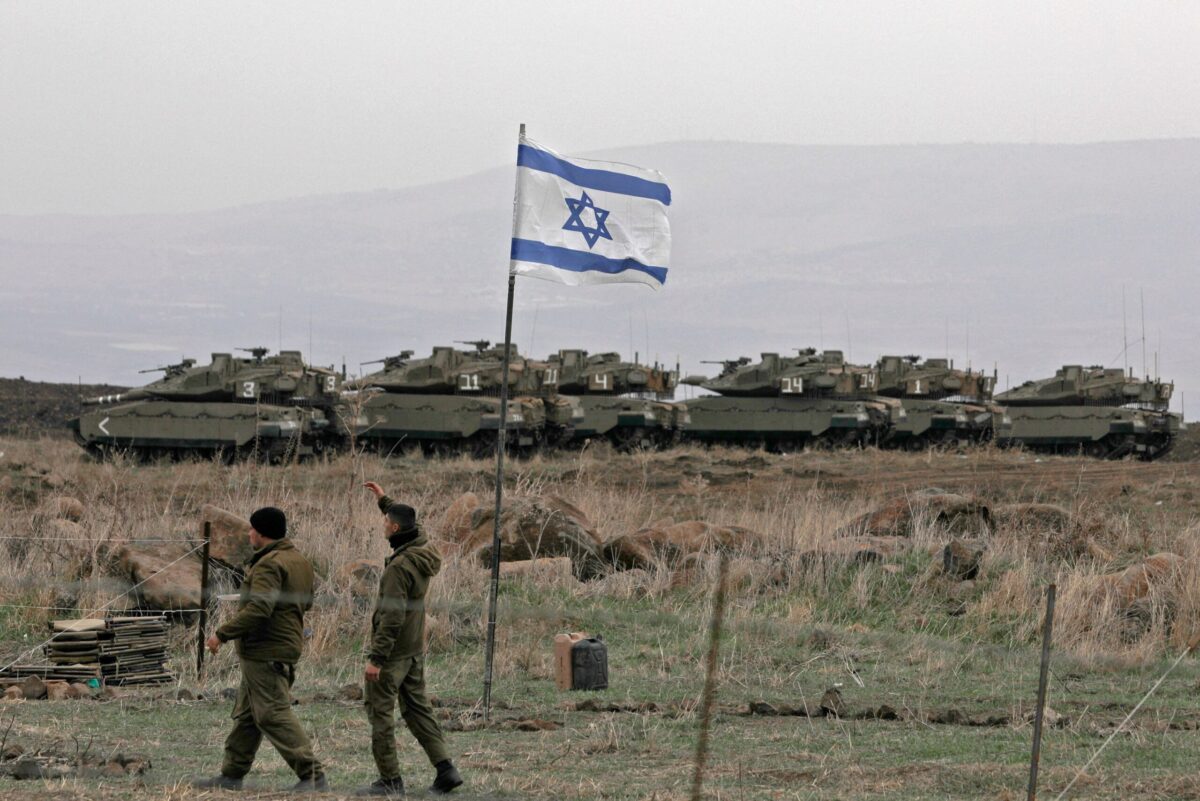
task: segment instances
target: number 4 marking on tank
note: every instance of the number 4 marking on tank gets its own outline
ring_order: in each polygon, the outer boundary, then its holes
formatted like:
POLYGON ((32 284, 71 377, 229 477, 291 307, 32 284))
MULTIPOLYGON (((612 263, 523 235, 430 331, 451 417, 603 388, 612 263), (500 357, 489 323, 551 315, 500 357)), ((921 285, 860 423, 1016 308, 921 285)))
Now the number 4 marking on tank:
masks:
POLYGON ((792 377, 784 376, 781 381, 781 389, 784 394, 803 394, 803 379, 800 377, 792 377))
POLYGON ((111 417, 105 417, 103 420, 99 421, 98 426, 99 430, 107 436, 111 436, 106 424, 110 421, 111 417))

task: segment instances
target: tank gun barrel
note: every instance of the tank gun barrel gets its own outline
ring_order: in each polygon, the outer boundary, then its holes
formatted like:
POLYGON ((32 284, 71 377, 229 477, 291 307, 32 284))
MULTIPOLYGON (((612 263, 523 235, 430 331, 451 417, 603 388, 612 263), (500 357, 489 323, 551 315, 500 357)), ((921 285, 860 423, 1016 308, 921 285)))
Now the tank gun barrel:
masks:
POLYGON ((152 394, 142 389, 133 389, 125 392, 107 395, 84 398, 80 401, 83 406, 89 406, 104 405, 142 400, 154 397, 152 394))
POLYGON ((751 363, 750 357, 740 357, 736 359, 724 360, 701 360, 701 364, 717 364, 722 365, 722 374, 731 372, 741 367, 751 363))

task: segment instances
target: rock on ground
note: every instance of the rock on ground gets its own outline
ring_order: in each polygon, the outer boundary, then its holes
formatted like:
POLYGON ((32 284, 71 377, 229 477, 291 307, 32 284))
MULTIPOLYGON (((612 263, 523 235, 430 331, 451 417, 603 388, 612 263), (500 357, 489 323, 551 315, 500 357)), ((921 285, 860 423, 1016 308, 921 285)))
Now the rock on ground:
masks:
POLYGON ((1120 572, 1102 576, 1102 583, 1108 591, 1114 594, 1119 605, 1123 608, 1128 608, 1136 603, 1150 598, 1154 592, 1169 592, 1177 588, 1187 567, 1187 560, 1176 554, 1168 552, 1162 552, 1146 558, 1143 562, 1131 566, 1120 572))
POLYGON ((998 505, 992 509, 993 524, 996 528, 1033 536, 1041 540, 1052 556, 1065 558, 1089 555, 1097 559, 1106 561, 1112 557, 1101 543, 1109 539, 1110 533, 1103 519, 1076 514, 1059 505, 1046 503, 1013 503, 998 505))
POLYGON ((47 699, 52 701, 65 700, 70 699, 71 695, 70 685, 64 681, 49 681, 45 683, 45 690, 47 699))
POLYGON ((251 527, 248 520, 210 504, 204 504, 201 509, 196 544, 203 542, 204 525, 207 521, 210 525, 211 540, 210 556, 234 568, 240 569, 244 563, 253 553, 248 537, 251 527))
POLYGON ((567 557, 553 557, 521 561, 501 562, 500 567, 500 574, 502 578, 522 578, 541 585, 559 584, 574 585, 578 582, 573 573, 573 565, 571 559, 567 557))
MULTIPOLYGON (((500 533, 502 563, 546 557, 566 556, 571 560, 574 575, 581 579, 593 578, 603 573, 599 539, 584 513, 569 503, 557 497, 541 498, 520 498, 510 501, 502 511, 500 533)), ((490 566, 495 510, 479 506, 472 514, 472 531, 463 541, 464 550, 475 554, 480 564, 490 566)))
POLYGON ((194 553, 176 562, 186 551, 183 547, 160 545, 127 545, 120 548, 116 557, 117 567, 137 588, 135 593, 144 605, 153 609, 166 610, 198 609, 201 603, 201 559, 194 553))
POLYGON ((643 528, 631 534, 619 536, 604 544, 602 552, 605 561, 621 569, 652 569, 659 561, 677 562, 690 555, 718 551, 741 554, 757 554, 763 552, 765 540, 762 535, 749 529, 735 526, 720 526, 701 521, 685 521, 660 528, 654 527, 643 528))
POLYGON ((986 543, 978 540, 973 541, 955 538, 945 546, 942 553, 942 565, 944 574, 959 581, 974 580, 978 575, 986 548, 986 543))
POLYGON ((377 591, 379 579, 383 567, 379 562, 367 560, 354 560, 341 565, 335 570, 333 580, 339 589, 348 588, 351 595, 355 600, 368 600, 374 598, 377 591))
POLYGON ((76 498, 69 496, 55 496, 48 499, 44 505, 44 513, 51 517, 72 521, 77 523, 83 518, 85 511, 84 505, 76 498))
POLYGON ((462 543, 469 537, 474 529, 472 519, 474 512, 483 504, 475 493, 467 491, 452 502, 443 515, 439 528, 440 538, 455 543, 462 543))
POLYGON ((873 511, 863 515, 838 529, 834 536, 911 536, 917 522, 924 521, 936 525, 953 534, 969 536, 979 536, 988 533, 992 513, 984 501, 976 497, 934 490, 927 490, 891 499, 873 511))
POLYGON ((23 695, 26 700, 38 700, 46 696, 46 685, 41 678, 34 676, 29 676, 19 685, 23 695))

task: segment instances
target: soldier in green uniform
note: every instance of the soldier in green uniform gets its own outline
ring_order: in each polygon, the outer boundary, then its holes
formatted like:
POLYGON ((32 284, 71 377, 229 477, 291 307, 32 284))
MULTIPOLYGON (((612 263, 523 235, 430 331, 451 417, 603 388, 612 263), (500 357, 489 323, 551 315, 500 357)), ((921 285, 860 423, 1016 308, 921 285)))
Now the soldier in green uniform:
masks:
POLYGON ((425 611, 424 602, 429 583, 441 566, 441 556, 419 529, 413 508, 390 500, 378 483, 368 481, 364 486, 374 494, 384 515, 384 533, 394 552, 385 560, 377 602, 372 618, 372 636, 365 673, 365 705, 372 732, 372 751, 380 777, 358 795, 400 796, 405 792, 396 750, 394 716, 396 707, 437 772, 430 791, 445 794, 462 784, 462 778, 450 759, 448 747, 425 691, 424 664, 425 611))
POLYGON ((312 605, 314 575, 310 564, 286 537, 287 524, 284 512, 271 506, 257 510, 251 517, 250 545, 254 548, 242 586, 238 612, 212 635, 206 643, 211 653, 217 653, 223 643, 236 639, 242 677, 232 716, 235 724, 226 741, 221 774, 194 784, 199 787, 239 790, 265 735, 300 779, 293 791, 324 791, 329 787, 322 765, 314 756, 312 745, 291 707, 290 690, 295 678, 295 666, 301 655, 304 633, 303 615, 312 605))

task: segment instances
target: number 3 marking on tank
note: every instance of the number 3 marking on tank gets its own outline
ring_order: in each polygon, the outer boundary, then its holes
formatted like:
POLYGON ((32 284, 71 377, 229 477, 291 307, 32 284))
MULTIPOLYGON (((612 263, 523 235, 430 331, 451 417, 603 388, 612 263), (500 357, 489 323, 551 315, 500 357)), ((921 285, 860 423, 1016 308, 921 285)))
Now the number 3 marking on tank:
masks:
POLYGON ((251 381, 247 382, 243 382, 242 389, 242 398, 255 398, 255 382, 251 381))

